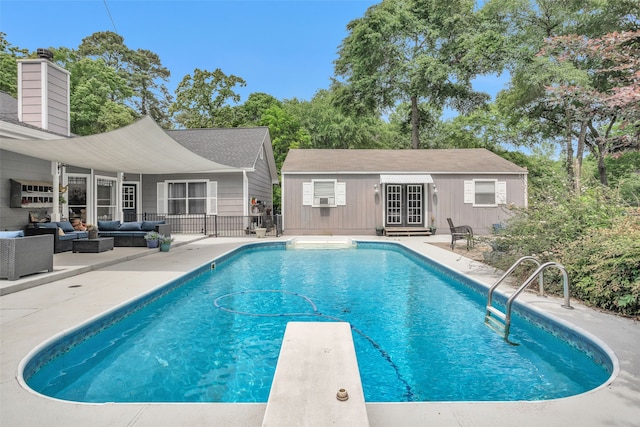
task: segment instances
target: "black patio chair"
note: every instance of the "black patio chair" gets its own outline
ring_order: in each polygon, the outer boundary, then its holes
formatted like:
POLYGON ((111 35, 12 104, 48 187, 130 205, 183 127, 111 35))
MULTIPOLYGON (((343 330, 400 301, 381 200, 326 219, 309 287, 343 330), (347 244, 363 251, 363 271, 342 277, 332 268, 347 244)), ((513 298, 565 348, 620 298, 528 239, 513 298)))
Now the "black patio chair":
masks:
POLYGON ((454 226, 451 218, 446 218, 450 228, 452 238, 451 243, 451 249, 453 250, 455 246, 455 242, 458 240, 466 240, 467 244, 467 250, 474 246, 473 235, 473 228, 467 225, 458 226, 454 226))

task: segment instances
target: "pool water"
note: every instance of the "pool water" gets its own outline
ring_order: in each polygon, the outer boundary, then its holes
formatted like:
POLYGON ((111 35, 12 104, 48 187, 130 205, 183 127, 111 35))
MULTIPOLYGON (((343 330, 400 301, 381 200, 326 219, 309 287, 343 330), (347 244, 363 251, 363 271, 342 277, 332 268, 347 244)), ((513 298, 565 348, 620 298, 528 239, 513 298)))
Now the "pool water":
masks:
POLYGON ((60 399, 87 402, 267 402, 287 321, 345 321, 351 324, 365 398, 369 402, 542 400, 576 395, 601 385, 610 377, 610 370, 576 347, 514 314, 510 338, 520 345, 510 345, 483 323, 486 296, 449 273, 395 245, 372 244, 344 250, 285 250, 283 245, 254 246, 242 250, 132 313, 61 353, 31 369, 26 383, 37 392, 60 399))

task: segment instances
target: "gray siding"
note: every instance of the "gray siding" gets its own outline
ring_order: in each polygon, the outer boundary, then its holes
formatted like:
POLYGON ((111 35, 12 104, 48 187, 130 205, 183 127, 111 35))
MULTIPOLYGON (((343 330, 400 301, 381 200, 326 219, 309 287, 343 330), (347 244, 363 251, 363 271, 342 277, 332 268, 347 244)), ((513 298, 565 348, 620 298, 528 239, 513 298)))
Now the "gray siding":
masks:
POLYGON ((271 174, 270 172, 266 154, 261 159, 257 156, 255 167, 255 171, 247 173, 248 183, 248 198, 255 197, 259 200, 264 202, 266 207, 272 207, 273 203, 273 186, 271 182, 271 174))
POLYGON ((374 191, 374 184, 379 184, 379 175, 316 175, 311 174, 307 175, 286 175, 283 181, 283 215, 284 229, 287 234, 309 234, 324 235, 363 234, 367 235, 375 234, 375 226, 382 225, 383 215, 383 201, 381 191, 376 195, 374 191), (307 206, 302 206, 303 182, 308 182, 313 179, 336 179, 340 182, 345 182, 346 192, 346 205, 328 208, 322 208, 307 206))
MULTIPOLYGON (((384 187, 380 187, 380 176, 376 174, 285 174, 283 181, 283 220, 285 234, 306 234, 329 235, 358 234, 369 235, 374 234, 376 226, 384 224, 384 187), (346 206, 327 208, 321 208, 302 205, 302 184, 313 179, 335 179, 346 184, 346 206), (374 193, 374 184, 378 184, 380 189, 378 194, 374 193)), ((450 229, 445 218, 452 218, 455 225, 470 225, 476 234, 490 234, 493 224, 504 222, 512 213, 508 206, 526 207, 526 175, 514 174, 471 174, 467 175, 457 174, 431 174, 438 191, 434 194, 432 185, 426 185, 425 191, 424 226, 429 227, 433 215, 438 234, 448 234, 450 229), (507 183, 507 205, 492 207, 475 207, 471 204, 464 204, 464 181, 475 179, 496 179, 507 183)))
MULTIPOLYGON (((2 160, 2 167, 0 170, 0 230, 16 230, 24 228, 28 222, 28 215, 29 209, 25 208, 9 208, 10 203, 9 201, 10 195, 10 179, 14 179, 37 180, 41 181, 52 182, 51 169, 51 162, 6 151, 0 151, 0 157, 2 160)), ((51 207, 47 210, 51 214, 51 207)))
POLYGON ((242 173, 232 173, 210 174, 202 173, 204 174, 172 175, 144 175, 142 179, 142 209, 140 213, 156 213, 157 205, 157 183, 167 180, 189 180, 206 179, 217 182, 218 195, 217 205, 218 211, 218 215, 228 216, 243 215, 242 177, 242 173))
POLYGON ((449 228, 446 218, 452 218, 454 225, 470 225, 476 234, 490 234, 493 224, 501 223, 511 216, 513 212, 507 207, 511 205, 521 207, 526 206, 526 183, 524 175, 490 175, 470 174, 468 175, 432 175, 438 191, 433 204, 433 214, 436 218, 436 222, 438 229, 437 234, 449 234, 449 228), (495 179, 507 182, 507 205, 492 207, 475 207, 471 204, 464 204, 464 181, 475 179, 495 179))

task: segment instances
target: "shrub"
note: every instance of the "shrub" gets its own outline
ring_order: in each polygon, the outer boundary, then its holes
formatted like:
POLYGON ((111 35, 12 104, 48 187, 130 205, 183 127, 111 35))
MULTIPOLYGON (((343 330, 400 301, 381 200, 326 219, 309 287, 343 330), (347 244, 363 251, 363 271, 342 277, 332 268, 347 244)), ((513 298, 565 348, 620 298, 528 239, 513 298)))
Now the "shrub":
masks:
POLYGON ((579 299, 590 305, 627 315, 634 316, 640 315, 640 216, 638 211, 635 215, 630 215, 610 228, 594 229, 575 241, 568 244, 562 252, 562 263, 566 267, 571 279, 572 294, 579 299))

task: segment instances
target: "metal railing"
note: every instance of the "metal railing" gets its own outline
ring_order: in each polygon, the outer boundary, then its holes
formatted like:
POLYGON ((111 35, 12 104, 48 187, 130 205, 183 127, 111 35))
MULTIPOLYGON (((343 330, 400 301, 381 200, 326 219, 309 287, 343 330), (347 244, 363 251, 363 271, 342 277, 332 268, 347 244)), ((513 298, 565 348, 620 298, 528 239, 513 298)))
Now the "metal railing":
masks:
POLYGON ((125 221, 153 221, 162 220, 171 225, 171 232, 178 234, 202 234, 214 237, 255 237, 255 232, 256 228, 265 228, 265 236, 277 237, 282 234, 282 220, 280 215, 223 216, 202 214, 190 215, 173 215, 158 213, 141 213, 134 215, 130 214, 126 216, 125 221))

